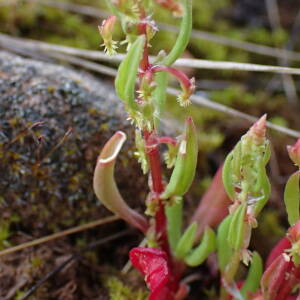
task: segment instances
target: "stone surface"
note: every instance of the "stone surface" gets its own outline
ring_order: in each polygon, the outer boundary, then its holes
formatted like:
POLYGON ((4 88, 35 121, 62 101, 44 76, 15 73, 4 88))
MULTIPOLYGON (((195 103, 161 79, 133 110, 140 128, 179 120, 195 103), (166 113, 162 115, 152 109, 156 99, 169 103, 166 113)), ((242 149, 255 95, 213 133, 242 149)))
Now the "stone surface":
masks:
MULTIPOLYGON (((132 141, 132 133, 121 104, 115 97, 112 85, 96 79, 89 75, 64 67, 22 58, 5 52, 0 52, 0 194, 1 222, 12 224, 28 232, 40 234, 46 229, 51 231, 61 227, 75 225, 81 222, 97 218, 108 212, 99 205, 92 190, 92 176, 96 158, 105 141, 117 130, 125 130, 132 141), (70 135, 65 134, 71 129, 70 135)), ((133 157, 132 143, 127 142, 123 150, 116 170, 118 183, 123 196, 134 207, 141 205, 146 189, 145 179, 141 174, 140 169, 133 157)))

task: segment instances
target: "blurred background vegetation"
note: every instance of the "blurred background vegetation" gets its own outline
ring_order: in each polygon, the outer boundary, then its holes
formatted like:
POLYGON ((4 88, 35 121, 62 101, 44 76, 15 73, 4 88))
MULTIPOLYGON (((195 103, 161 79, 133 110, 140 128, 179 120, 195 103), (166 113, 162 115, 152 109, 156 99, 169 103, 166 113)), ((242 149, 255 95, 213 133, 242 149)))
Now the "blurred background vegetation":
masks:
MULTIPOLYGON (((282 65, 300 68, 300 59, 288 60, 281 56, 260 54, 261 46, 267 46, 273 49, 286 49, 296 52, 300 50, 300 1, 294 0, 195 0, 193 4, 194 10, 194 34, 184 56, 193 58, 270 65, 282 65), (240 42, 252 43, 246 45, 240 42)), ((97 28, 107 13, 104 0, 93 1, 87 0, 25 0, 0 0, 0 24, 1 32, 12 36, 19 37, 90 50, 103 50, 98 46, 102 43, 97 28)), ((267 112, 269 121, 281 126, 300 130, 300 107, 299 96, 300 82, 298 77, 283 76, 266 73, 235 71, 197 70, 188 67, 187 72, 196 78, 196 93, 217 102, 257 117, 267 112)), ((188 113, 194 117, 199 128, 200 144, 199 170, 193 190, 188 196, 187 206, 191 210, 195 208, 196 202, 190 199, 199 199, 209 184, 214 173, 232 147, 249 126, 247 122, 204 107, 192 105, 184 112, 175 105, 175 101, 170 96, 169 105, 173 122, 180 122, 188 113)), ((293 170, 293 165, 289 160, 285 149, 285 145, 295 143, 294 139, 270 129, 269 135, 274 149, 269 171, 274 187, 269 207, 262 215, 260 231, 256 233, 257 237, 253 242, 258 250, 265 253, 265 244, 259 242, 263 238, 273 236, 273 243, 282 235, 287 224, 282 199, 282 191, 287 177, 293 170)), ((174 20, 168 11, 156 5, 153 18, 159 22, 160 30, 152 41, 151 54, 155 55, 162 49, 170 51, 178 33, 166 29, 166 25, 178 26, 181 20, 174 20)), ((7 222, 0 225, 0 249, 9 246, 9 226, 7 222)), ((18 53, 20 49, 16 49, 11 45, 0 44, 0 48, 18 53)), ((115 33, 116 39, 123 37, 120 28, 115 33)), ((112 79, 100 74, 94 74, 104 80, 112 81, 112 79)), ((14 219, 10 222, 20 222, 14 219)), ((62 59, 59 63, 66 63, 62 59)))

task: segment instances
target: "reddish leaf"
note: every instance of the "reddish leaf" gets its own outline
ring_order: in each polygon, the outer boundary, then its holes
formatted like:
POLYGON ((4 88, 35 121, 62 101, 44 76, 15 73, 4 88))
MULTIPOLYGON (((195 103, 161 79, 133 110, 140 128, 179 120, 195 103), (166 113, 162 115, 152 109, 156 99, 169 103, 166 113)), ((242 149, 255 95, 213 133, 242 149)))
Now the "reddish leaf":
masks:
POLYGON ((270 266, 275 259, 284 252, 285 249, 290 249, 291 247, 291 243, 287 237, 284 237, 278 242, 272 250, 267 259, 266 265, 266 269, 270 266))
POLYGON ((170 273, 168 265, 167 256, 165 252, 161 250, 152 248, 145 248, 139 247, 131 250, 130 253, 130 259, 134 267, 138 269, 144 276, 147 284, 151 292, 149 300, 173 300, 172 292, 170 290, 167 285, 170 279, 170 273))

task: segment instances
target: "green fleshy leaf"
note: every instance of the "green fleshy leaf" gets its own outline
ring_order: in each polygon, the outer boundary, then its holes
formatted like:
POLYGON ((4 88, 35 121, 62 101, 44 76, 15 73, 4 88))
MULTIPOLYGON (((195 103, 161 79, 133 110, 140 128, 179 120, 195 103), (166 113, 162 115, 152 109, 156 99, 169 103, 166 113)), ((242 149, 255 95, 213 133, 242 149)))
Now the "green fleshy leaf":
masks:
POLYGON ((266 172, 265 165, 266 162, 264 162, 264 163, 260 165, 257 177, 258 185, 260 189, 260 194, 262 194, 261 199, 259 199, 255 205, 255 216, 257 216, 266 204, 270 196, 271 192, 271 185, 268 177, 266 172))
POLYGON ((197 228, 197 224, 198 223, 194 222, 187 228, 183 235, 180 239, 178 243, 174 254, 177 259, 183 259, 188 253, 192 248, 195 238, 197 228))
POLYGON ((185 194, 188 190, 191 185, 194 178, 196 169, 198 153, 198 147, 197 134, 195 126, 191 118, 188 118, 186 121, 185 132, 184 137, 180 143, 178 152, 174 168, 169 182, 161 196, 162 199, 166 199, 173 196, 181 196, 185 194))
POLYGON ((136 81, 139 65, 142 55, 145 43, 145 36, 139 36, 130 48, 126 57, 122 62, 119 67, 117 76, 115 82, 116 91, 118 96, 127 104, 129 108, 135 110, 137 106, 135 99, 135 87, 136 81))
POLYGON ((228 196, 232 199, 234 199, 234 187, 232 181, 232 170, 231 165, 233 157, 233 152, 230 152, 227 156, 225 160, 222 172, 222 178, 225 190, 228 196))
POLYGON ((228 240, 229 244, 233 249, 238 250, 242 248, 244 240, 245 226, 245 222, 244 220, 247 208, 247 203, 243 203, 238 207, 234 213, 233 213, 231 222, 229 228, 228 236, 228 240))
POLYGON ((260 286, 260 280, 262 276, 263 272, 263 264, 262 260, 260 256, 257 252, 254 252, 252 258, 252 262, 250 267, 248 273, 246 280, 241 290, 241 294, 247 299, 247 292, 250 292, 254 293, 257 291, 260 286))
POLYGON ((182 210, 183 202, 181 198, 178 202, 177 200, 173 205, 167 205, 166 208, 166 214, 168 222, 167 225, 168 238, 170 245, 172 251, 174 252, 179 241, 182 233, 182 210))
POLYGON ((217 237, 217 250, 218 264, 220 269, 223 274, 225 270, 225 268, 229 262, 233 254, 233 252, 228 242, 228 236, 230 224, 231 224, 232 216, 228 215, 222 222, 219 226, 218 228, 217 237))
POLYGON ((192 250, 190 254, 186 256, 184 260, 187 265, 193 267, 198 266, 201 264, 206 260, 210 253, 211 253, 215 250, 216 246, 216 239, 215 234, 213 230, 209 228, 206 228, 203 238, 201 242, 198 247, 192 250))
POLYGON ((288 220, 291 226, 295 224, 299 219, 299 212, 300 192, 299 187, 300 171, 298 171, 293 174, 292 174, 287 183, 285 187, 284 196, 284 201, 286 206, 286 210, 288 215, 288 220))

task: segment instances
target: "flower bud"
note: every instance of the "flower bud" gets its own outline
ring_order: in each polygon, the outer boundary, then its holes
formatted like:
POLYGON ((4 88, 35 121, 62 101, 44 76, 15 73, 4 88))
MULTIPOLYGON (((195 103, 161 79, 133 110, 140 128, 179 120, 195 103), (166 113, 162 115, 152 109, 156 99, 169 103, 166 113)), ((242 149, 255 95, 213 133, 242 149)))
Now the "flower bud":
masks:
POLYGON ((294 146, 287 146, 287 150, 290 158, 299 168, 300 166, 300 139, 298 139, 298 140, 294 146))
POLYGON ((172 75, 179 81, 182 91, 182 93, 177 97, 178 103, 179 101, 180 106, 187 107, 190 103, 190 98, 193 93, 195 89, 195 78, 193 78, 189 79, 185 73, 180 70, 176 69, 172 67, 161 66, 157 65, 159 66, 153 66, 151 70, 153 71, 151 72, 162 72, 160 71, 166 72, 172 75))
POLYGON ((250 128, 248 133, 247 134, 253 139, 255 144, 258 145, 260 145, 264 143, 266 134, 266 114, 259 119, 259 120, 255 122, 251 128, 250 128))
POLYGON ((100 45, 105 47, 104 51, 109 55, 115 55, 116 53, 117 46, 117 42, 112 39, 113 32, 117 19, 115 16, 110 16, 110 17, 106 19, 102 22, 101 26, 98 26, 99 31, 101 36, 102 36, 104 44, 100 45))

